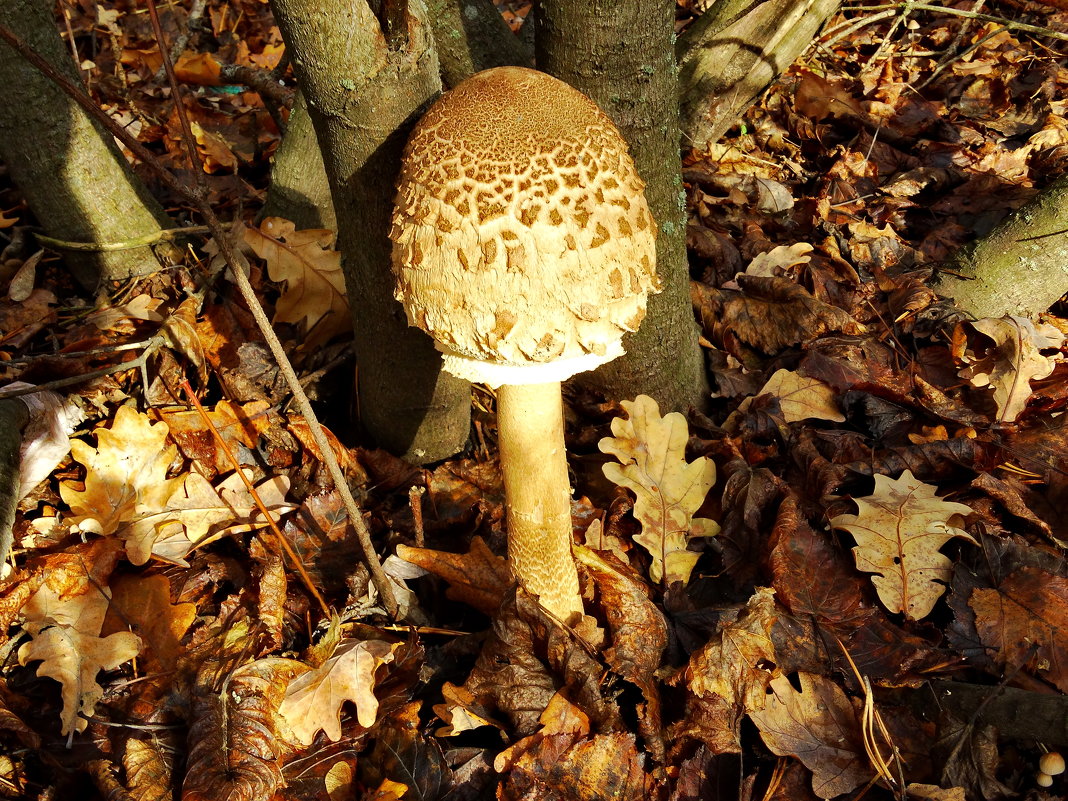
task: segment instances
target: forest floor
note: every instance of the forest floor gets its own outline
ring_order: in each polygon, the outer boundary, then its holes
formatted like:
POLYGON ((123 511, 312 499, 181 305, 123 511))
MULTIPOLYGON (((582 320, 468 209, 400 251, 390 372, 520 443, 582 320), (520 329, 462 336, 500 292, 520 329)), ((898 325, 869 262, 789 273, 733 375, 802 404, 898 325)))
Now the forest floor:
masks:
MULTIPOLYGON (((509 581, 491 391, 475 387, 472 443, 466 453, 425 470, 369 447, 352 433, 354 362, 332 232, 297 232, 277 218, 257 225, 280 132, 258 93, 221 80, 222 64, 275 69, 283 46, 265 3, 210 0, 177 69, 216 214, 245 227, 251 278, 357 492, 404 616, 397 624, 385 615, 316 445, 243 301, 199 245, 176 266, 94 298, 72 283, 55 254, 32 247, 33 218, 7 177, 0 174, 1 355, 5 378, 37 384, 84 378, 40 399, 15 527, 11 564, 0 584, 0 798, 463 799, 1053 799, 1068 795, 1060 752, 1068 748, 1068 305, 1041 317, 971 320, 938 296, 937 278, 956 252, 1068 170, 1068 46, 1015 23, 1068 34, 1068 8, 1015 0, 925 6, 849 6, 717 146, 684 154, 693 303, 713 394, 705 411, 663 416, 649 400, 565 393, 576 541, 589 617, 573 630, 558 625, 509 581)), ((190 178, 181 129, 146 13, 108 2, 61 6, 91 94, 178 175, 190 178)), ((195 212, 138 168, 177 220, 198 224, 195 212)), ((187 32, 188 10, 176 4, 162 14, 168 38, 187 32)), ((504 12, 517 28, 530 8, 506 2, 504 12)), ((697 11, 679 3, 680 30, 697 11)))

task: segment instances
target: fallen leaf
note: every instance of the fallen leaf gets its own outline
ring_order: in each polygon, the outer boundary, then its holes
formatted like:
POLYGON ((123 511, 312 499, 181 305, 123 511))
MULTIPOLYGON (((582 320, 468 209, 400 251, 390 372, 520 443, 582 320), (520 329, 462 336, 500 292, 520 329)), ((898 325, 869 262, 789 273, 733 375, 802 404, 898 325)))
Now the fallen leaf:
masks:
POLYGON ((701 457, 688 464, 684 458, 688 434, 686 419, 675 411, 661 418, 656 400, 640 394, 633 402, 622 401, 629 419, 615 418, 610 425, 615 436, 603 438, 598 445, 599 449, 616 457, 622 464, 608 462, 601 467, 607 479, 636 493, 634 516, 641 523, 642 532, 634 537, 651 555, 650 577, 655 582, 687 582, 700 554, 687 550, 689 538, 716 536, 720 526, 713 520, 693 517, 715 482, 715 465, 709 458, 701 457))
POLYGON ((854 710, 844 692, 830 680, 815 674, 802 672, 798 674, 800 691, 794 689, 787 677, 779 676, 770 682, 771 693, 764 708, 749 713, 768 749, 781 756, 794 756, 812 771, 812 789, 821 798, 827 799, 849 792, 872 778, 874 771, 870 768, 860 737, 860 727, 854 710))
POLYGON ((340 714, 342 704, 348 700, 356 705, 358 723, 365 728, 371 728, 377 716, 378 702, 374 695, 375 673, 379 666, 393 661, 394 653, 400 644, 376 640, 350 641, 339 644, 331 657, 319 667, 304 673, 290 682, 278 711, 286 721, 299 742, 306 746, 311 744, 317 731, 321 729, 333 743, 341 738, 340 714))
MULTIPOLYGON (((77 490, 71 482, 60 483, 60 495, 73 514, 65 521, 75 530, 105 536, 118 533, 120 537, 139 539, 135 529, 147 513, 152 514, 165 507, 168 500, 181 486, 182 479, 166 479, 166 473, 177 452, 175 446, 167 444, 168 430, 165 423, 154 423, 130 406, 121 406, 110 428, 96 428, 97 448, 81 440, 72 440, 71 445, 72 457, 86 467, 84 490, 77 490)), ((130 559, 139 565, 147 560, 148 551, 139 551, 130 559)))
MULTIPOLYGON (((834 390, 823 382, 786 369, 781 369, 776 371, 755 396, 770 395, 778 399, 783 422, 787 424, 807 419, 820 419, 839 422, 846 420, 836 402, 837 396, 834 390)), ((724 424, 728 431, 733 431, 731 423, 747 411, 756 397, 745 398, 724 424)))
POLYGON ((247 228, 244 235, 245 241, 259 257, 266 261, 271 280, 287 283, 275 310, 274 322, 303 323, 306 335, 302 343, 306 349, 325 343, 334 336, 348 330, 351 324, 343 274, 340 265, 340 252, 333 249, 335 231, 313 229, 297 231, 293 223, 278 217, 270 217, 263 220, 259 228, 247 228))
POLYGON ((1042 355, 1041 350, 1058 349, 1064 344, 1064 336, 1048 325, 1039 330, 1032 321, 1022 317, 1011 316, 1000 319, 984 318, 971 323, 973 328, 995 342, 995 347, 976 353, 968 350, 963 356, 963 360, 970 365, 959 373, 977 387, 991 387, 998 412, 997 422, 1014 422, 1024 410, 1032 392, 1030 382, 1049 376, 1062 356, 1059 352, 1049 356, 1042 355))
POLYGON ((41 661, 36 674, 53 678, 60 683, 63 706, 61 717, 63 735, 85 730, 87 723, 84 716, 93 715, 96 704, 103 695, 103 688, 95 681, 99 671, 113 669, 137 655, 142 641, 135 634, 124 631, 100 637, 109 602, 104 590, 117 556, 116 546, 106 541, 98 541, 80 553, 62 554, 52 559, 45 575, 45 582, 23 606, 24 627, 33 639, 20 647, 18 654, 20 665, 41 661))
POLYGON ((745 270, 745 274, 768 277, 783 275, 787 273, 791 267, 807 263, 812 259, 807 254, 813 251, 813 246, 807 243, 796 243, 788 246, 778 246, 753 258, 745 270))
POLYGON ((975 588, 968 602, 976 614, 976 629, 982 642, 999 666, 1008 673, 1025 664, 1033 674, 1046 679, 1064 692, 1068 692, 1068 578, 1052 575, 1034 567, 1016 567, 993 589, 975 588))
POLYGON ((445 594, 450 598, 465 603, 488 615, 493 615, 500 605, 503 594, 513 583, 507 560, 494 554, 480 537, 474 536, 467 554, 457 554, 402 545, 397 545, 397 556, 446 580, 450 584, 445 594))
POLYGON ((766 689, 779 674, 771 630, 778 616, 774 602, 774 591, 768 588, 758 588, 745 607, 738 611, 736 619, 726 622, 704 647, 692 655, 683 675, 690 691, 699 696, 715 695, 727 701, 730 706, 740 711, 751 712, 763 709, 767 700, 766 689))
POLYGON ((111 600, 101 633, 124 631, 129 627, 145 642, 143 670, 148 673, 173 671, 183 651, 182 638, 196 617, 196 606, 191 603, 171 604, 171 583, 165 575, 121 575, 111 582, 111 600))
POLYGON ((926 617, 944 592, 952 571, 952 562, 938 550, 955 536, 976 543, 971 535, 950 523, 955 519, 973 513, 970 506, 943 500, 935 495, 936 487, 916 480, 908 469, 897 480, 876 474, 874 494, 863 498, 852 498, 859 511, 859 515, 839 515, 830 521, 833 527, 849 531, 858 544, 852 549, 859 570, 876 574, 872 579, 882 603, 891 612, 903 612, 910 621, 926 617))

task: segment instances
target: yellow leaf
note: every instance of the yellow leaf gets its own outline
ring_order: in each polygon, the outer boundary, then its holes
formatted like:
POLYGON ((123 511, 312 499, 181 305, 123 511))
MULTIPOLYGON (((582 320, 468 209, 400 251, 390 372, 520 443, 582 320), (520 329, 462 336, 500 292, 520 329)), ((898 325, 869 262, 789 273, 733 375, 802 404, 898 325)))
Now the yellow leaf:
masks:
POLYGON ((340 253, 333 249, 335 233, 329 230, 312 229, 296 231, 293 222, 272 216, 263 220, 259 228, 246 228, 244 239, 257 255, 266 261, 271 280, 287 283, 276 307, 274 322, 304 323, 309 336, 303 346, 308 347, 324 343, 335 335, 348 330, 350 322, 344 279, 340 265, 340 253))
POLYGON ((600 450, 616 457, 623 464, 607 463, 601 468, 608 479, 634 492, 636 496, 634 515, 642 525, 642 533, 634 538, 653 556, 649 574, 654 581, 686 583, 700 554, 687 550, 688 540, 693 536, 712 536, 720 530, 714 521, 692 519, 715 482, 715 464, 704 456, 687 464, 684 453, 689 430, 682 414, 673 412, 661 418, 657 403, 648 396, 640 395, 632 402, 621 402, 630 419, 615 418, 610 426, 615 437, 603 438, 599 444, 600 450))
POLYGON ((317 731, 322 729, 331 741, 336 742, 341 738, 340 711, 344 701, 351 701, 356 705, 358 723, 365 728, 372 726, 377 716, 378 702, 374 695, 376 669, 381 665, 392 661, 398 644, 392 644, 379 640, 341 642, 332 656, 318 668, 306 672, 291 681, 279 709, 281 715, 299 741, 306 746, 311 744, 317 731))
MULTIPOLYGON (((180 487, 181 479, 166 479, 166 471, 176 454, 176 447, 167 445, 168 427, 163 423, 154 423, 131 407, 123 406, 118 411, 110 429, 96 428, 97 445, 95 449, 83 440, 72 440, 71 445, 72 457, 86 467, 84 490, 75 490, 70 482, 60 483, 60 494, 73 513, 67 521, 75 530, 103 535, 117 534, 123 538, 142 539, 146 516, 164 508, 169 498, 180 487)), ((136 549, 130 560, 139 565, 147 559, 148 553, 137 553, 136 549)))
POLYGON ((36 675, 51 677, 62 685, 63 710, 61 714, 62 734, 67 735, 73 730, 84 731, 88 722, 78 714, 91 715, 104 692, 96 680, 99 670, 111 670, 136 656, 140 649, 140 639, 131 632, 118 632, 102 639, 65 626, 54 626, 44 630, 30 642, 21 646, 18 653, 20 664, 42 660, 36 675))
POLYGON ((36 674, 53 678, 61 684, 63 704, 61 715, 63 735, 73 730, 83 731, 88 723, 78 714, 91 715, 103 692, 95 680, 99 670, 111 670, 138 654, 141 640, 131 632, 118 632, 104 639, 99 636, 109 602, 101 587, 114 563, 114 558, 106 558, 103 543, 99 549, 95 547, 85 555, 102 557, 87 563, 80 559, 60 560, 46 573, 46 581, 23 607, 24 627, 33 639, 20 647, 18 654, 20 665, 42 660, 36 674), (93 571, 92 575, 86 573, 87 568, 93 571))
POLYGON ((830 521, 833 527, 847 530, 857 542, 853 552, 859 570, 876 574, 872 579, 880 599, 890 612, 903 612, 910 620, 920 620, 928 614, 945 590, 943 583, 949 581, 953 563, 938 550, 955 536, 976 542, 967 532, 950 524, 955 520, 972 513, 970 506, 943 500, 935 495, 936 488, 915 479, 908 469, 896 480, 876 474, 874 493, 866 498, 854 498, 859 515, 838 515, 830 521))
POLYGON ((1004 318, 984 318, 971 323, 973 328, 993 340, 997 345, 980 356, 969 350, 963 359, 971 365, 959 373, 975 386, 992 388, 997 411, 997 422, 1014 422, 1024 410, 1032 393, 1030 382, 1049 376, 1062 356, 1059 352, 1048 356, 1041 355, 1040 350, 1060 350, 1065 337, 1050 326, 1036 327, 1032 321, 1021 317, 1009 316, 1004 318))
POLYGON ((837 407, 835 391, 819 380, 803 376, 793 371, 782 369, 775 372, 758 394, 770 394, 778 398, 784 422, 790 423, 806 419, 821 419, 838 422, 844 421, 845 417, 837 407))

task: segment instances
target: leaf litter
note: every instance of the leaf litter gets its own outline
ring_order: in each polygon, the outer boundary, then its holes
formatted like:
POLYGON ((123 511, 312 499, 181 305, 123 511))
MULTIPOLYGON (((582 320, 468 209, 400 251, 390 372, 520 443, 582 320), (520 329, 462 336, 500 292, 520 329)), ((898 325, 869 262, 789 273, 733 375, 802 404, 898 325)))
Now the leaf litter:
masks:
MULTIPOLYGON (((963 320, 928 280, 955 252, 1068 169, 1065 59, 1038 36, 950 13, 847 8, 718 145, 684 154, 692 294, 714 394, 707 414, 663 415, 648 397, 600 400, 569 389, 569 449, 575 482, 575 548, 589 617, 573 630, 562 629, 509 581, 501 496, 490 418, 478 417, 479 457, 445 462, 429 474, 335 436, 328 442, 361 496, 412 630, 384 618, 339 499, 323 479, 318 452, 249 316, 223 284, 206 303, 185 263, 97 307, 39 255, 25 254, 16 291, 0 302, 6 377, 36 383, 123 365, 122 347, 147 353, 140 362, 76 386, 70 456, 28 488, 15 520, 14 569, 0 586, 6 660, 0 684, 0 793, 6 797, 361 798, 833 798, 1051 798, 1064 794, 1063 775, 1046 792, 1033 783, 1040 753, 1068 747, 1063 728, 1035 726, 1030 741, 999 735, 996 696, 1003 685, 1063 711, 1068 678, 1063 631, 1068 619, 1065 307, 1042 319, 963 320), (341 617, 326 620, 272 539, 242 473, 341 617), (932 706, 925 683, 981 689, 991 701, 962 720, 932 706), (184 377, 195 379, 220 443, 176 391, 184 377)), ((246 207, 232 234, 248 246, 248 270, 313 395, 331 399, 351 388, 347 311, 332 233, 269 218, 251 226, 278 133, 255 92, 216 93, 190 110, 215 207, 246 207)), ((143 16, 102 6, 100 16, 70 10, 72 31, 115 38, 86 70, 131 76, 124 96, 110 79, 94 81, 99 100, 174 167, 184 169, 183 136, 143 16)), ((208 4, 203 31, 177 64, 183 82, 218 88, 222 62, 274 68, 282 43, 262 4, 208 4)), ((1058 4, 983 4, 983 11, 1063 31, 1068 21, 1058 4)), ((8 232, 28 217, 5 183, 0 226, 8 232)), ((170 33, 185 29, 185 10, 163 12, 170 33)), ((529 8, 504 2, 507 19, 518 27, 529 8)), ((697 13, 691 2, 678 3, 680 25, 697 13)))

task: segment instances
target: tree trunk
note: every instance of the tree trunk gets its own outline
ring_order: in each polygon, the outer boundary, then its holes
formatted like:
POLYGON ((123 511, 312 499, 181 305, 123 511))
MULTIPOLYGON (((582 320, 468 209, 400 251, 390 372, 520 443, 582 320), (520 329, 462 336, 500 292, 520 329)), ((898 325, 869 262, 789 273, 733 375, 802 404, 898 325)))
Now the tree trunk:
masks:
POLYGON ((452 87, 476 72, 499 66, 532 66, 533 55, 512 32, 497 9, 490 0, 426 0, 443 81, 447 87, 452 87))
POLYGON ((448 457, 462 448, 469 430, 469 385, 440 371, 441 358, 424 332, 408 327, 402 306, 395 300, 388 231, 399 160, 410 123, 439 90, 438 68, 419 3, 410 2, 408 15, 383 26, 363 0, 273 0, 272 8, 283 34, 323 152, 338 221, 340 247, 354 324, 360 416, 369 433, 382 446, 413 461, 428 462, 448 457))
POLYGON ((275 154, 271 172, 271 182, 260 218, 278 216, 292 221, 298 230, 311 228, 337 230, 337 222, 325 167, 313 124, 302 93, 298 92, 282 140, 275 154))
MULTIPOLYGON (((512 32, 490 0, 430 0, 428 13, 442 78, 447 86, 454 86, 474 73, 492 67, 509 65, 530 66, 534 55, 512 32)), ((327 228, 336 230, 337 225, 325 169, 303 95, 298 93, 283 140, 275 156, 271 184, 262 216, 282 216, 296 223, 298 228, 327 228)))
POLYGON ((990 233, 963 249, 957 257, 952 273, 943 273, 937 291, 953 298, 959 306, 976 318, 999 317, 1009 314, 1031 318, 1045 311, 1068 291, 1068 176, 1059 179, 1022 207, 1010 215, 990 233))
MULTIPOLYGON (((82 243, 123 243, 173 225, 133 172, 112 137, 46 76, 21 58, 11 47, 0 41, 0 156, 46 234, 58 240, 82 243)), ((82 81, 51 16, 51 4, 37 0, 0 0, 0 22, 79 86, 82 81)), ((151 273, 161 265, 150 247, 91 253, 70 251, 62 254, 75 277, 86 289, 95 289, 100 282, 151 273)))
POLYGON ((686 213, 682 186, 678 120, 677 75, 673 47, 675 3, 667 0, 644 3, 622 3, 606 0, 578 3, 567 0, 542 0, 535 22, 537 67, 570 83, 591 97, 616 123, 630 145, 638 171, 647 184, 646 193, 653 216, 658 222, 657 269, 664 284, 663 292, 650 298, 648 315, 638 331, 623 340, 628 354, 600 368, 588 381, 614 397, 630 398, 642 392, 655 398, 665 411, 705 406, 709 394, 689 298, 689 278, 685 244, 686 213))
POLYGON ((676 48, 680 72, 680 105, 684 142, 695 148, 704 149, 719 140, 768 85, 798 58, 840 4, 840 0, 765 0, 756 4, 749 0, 720 0, 694 22, 679 39, 676 48))

